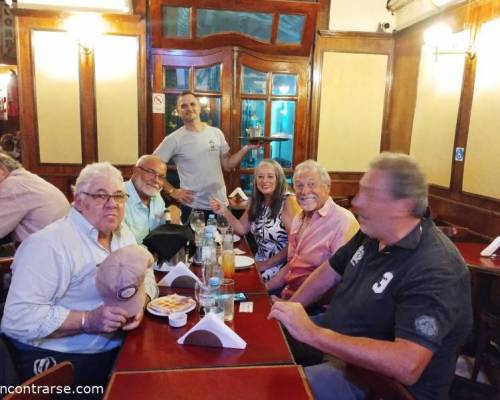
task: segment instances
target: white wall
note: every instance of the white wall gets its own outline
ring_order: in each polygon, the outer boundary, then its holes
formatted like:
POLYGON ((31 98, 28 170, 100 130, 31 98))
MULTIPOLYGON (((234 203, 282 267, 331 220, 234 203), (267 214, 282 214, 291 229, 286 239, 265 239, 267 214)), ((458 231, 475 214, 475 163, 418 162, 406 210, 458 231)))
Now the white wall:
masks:
POLYGON ((378 28, 379 23, 384 22, 389 22, 394 28, 394 18, 386 9, 386 0, 331 0, 330 13, 329 29, 337 31, 355 31, 376 32, 378 28))

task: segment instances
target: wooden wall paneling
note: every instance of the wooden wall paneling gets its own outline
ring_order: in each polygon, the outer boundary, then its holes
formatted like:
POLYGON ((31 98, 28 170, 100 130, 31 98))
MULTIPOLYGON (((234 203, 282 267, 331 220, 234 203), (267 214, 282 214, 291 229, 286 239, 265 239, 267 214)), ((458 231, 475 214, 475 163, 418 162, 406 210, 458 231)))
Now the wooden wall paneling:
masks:
POLYGON ((413 33, 400 38, 396 34, 394 50, 394 61, 393 74, 392 97, 390 105, 386 149, 392 151, 409 153, 414 109, 415 111, 419 63, 420 59, 420 33, 413 33))
POLYGON ((96 161, 97 149, 97 129, 95 97, 94 52, 88 53, 80 50, 80 100, 81 116, 87 116, 81 119, 82 162, 83 165, 96 161))
POLYGON ((150 12, 152 24, 152 42, 154 48, 165 48, 199 50, 210 48, 226 46, 240 46, 264 53, 308 56, 312 50, 316 28, 317 14, 321 7, 325 8, 324 4, 300 2, 276 2, 272 1, 258 2, 251 0, 242 0, 231 2, 222 2, 218 0, 160 0, 151 2, 150 12), (206 37, 193 39, 195 34, 196 12, 196 7, 251 12, 263 12, 277 14, 281 13, 294 14, 301 14, 306 16, 302 43, 298 45, 284 45, 259 41, 244 35, 235 33, 227 33, 212 35, 206 37), (191 38, 167 38, 162 35, 162 9, 165 5, 180 7, 190 7, 192 11, 191 22, 191 38))
MULTIPOLYGON (((36 105, 34 82, 34 74, 31 33, 33 29, 48 30, 57 30, 61 22, 61 15, 51 12, 45 12, 41 13, 42 17, 33 12, 21 12, 15 11, 16 19, 18 59, 19 83, 20 123, 22 154, 22 161, 24 166, 29 170, 46 178, 51 175, 60 175, 67 174, 76 176, 81 168, 81 165, 70 164, 60 165, 54 164, 42 165, 40 161, 36 105)), ((60 190, 67 190, 63 186, 60 190)))
MULTIPOLYGON (((57 31, 61 29, 63 19, 67 17, 68 13, 40 10, 29 10, 15 9, 13 12, 16 17, 18 58, 21 144, 23 149, 23 163, 26 168, 52 182, 58 186, 70 198, 70 191, 69 187, 85 164, 96 160, 95 98, 93 91, 93 60, 91 55, 81 56, 80 73, 80 83, 81 87, 80 100, 82 139, 82 164, 44 164, 40 163, 35 91, 34 86, 34 75, 31 33, 33 29, 57 31)), ((138 89, 139 97, 139 146, 141 154, 146 152, 147 147, 146 112, 146 50, 145 21, 136 16, 122 15, 105 15, 110 28, 110 33, 139 36, 140 45, 138 89)), ((123 166, 121 169, 125 176, 130 176, 132 170, 131 166, 123 166)))
MULTIPOLYGON (((389 121, 390 102, 392 95, 392 70, 394 46, 394 41, 391 34, 351 32, 333 32, 321 30, 317 36, 315 45, 312 78, 313 76, 312 87, 310 122, 308 151, 308 158, 317 159, 318 151, 319 117, 321 102, 321 89, 323 58, 324 53, 330 51, 369 54, 383 54, 388 56, 388 64, 386 75, 386 84, 383 117, 381 129, 381 150, 388 148, 389 138, 387 134, 389 121)), ((357 193, 359 180, 363 172, 351 173, 346 173, 335 171, 329 171, 332 181, 331 194, 335 196, 352 196, 357 193)))
MULTIPOLYGON (((483 22, 490 20, 500 15, 500 0, 481 0, 455 6, 440 14, 399 32, 395 36, 394 69, 394 81, 389 122, 389 150, 394 151, 409 152, 416 97, 416 91, 423 31, 434 24, 444 22, 457 31, 469 28, 477 30, 483 22)), ((500 200, 462 192, 463 162, 453 161, 451 185, 450 190, 431 184, 429 198, 433 216, 453 224, 467 227, 473 231, 487 237, 496 237, 500 232, 500 200)), ((476 59, 468 59, 465 66, 455 139, 455 146, 466 147, 471 108, 473 99, 476 59)))

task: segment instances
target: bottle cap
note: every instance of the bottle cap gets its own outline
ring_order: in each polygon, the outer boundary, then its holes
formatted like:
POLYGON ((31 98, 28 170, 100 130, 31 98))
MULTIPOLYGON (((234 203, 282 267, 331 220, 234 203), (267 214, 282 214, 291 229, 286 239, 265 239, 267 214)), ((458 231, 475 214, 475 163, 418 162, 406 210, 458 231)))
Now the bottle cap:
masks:
POLYGON ((219 285, 219 278, 216 276, 214 276, 209 279, 209 284, 211 287, 215 287, 219 285))

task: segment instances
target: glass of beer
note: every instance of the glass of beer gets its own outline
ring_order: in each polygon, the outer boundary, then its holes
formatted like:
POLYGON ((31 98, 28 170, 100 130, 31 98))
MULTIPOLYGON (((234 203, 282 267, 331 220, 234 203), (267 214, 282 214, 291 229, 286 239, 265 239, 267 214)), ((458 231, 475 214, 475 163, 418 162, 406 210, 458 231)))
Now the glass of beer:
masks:
POLYGON ((228 279, 232 279, 234 277, 235 269, 235 257, 234 250, 233 250, 226 249, 222 251, 221 257, 221 261, 222 267, 224 274, 224 278, 228 279))
POLYGON ((232 321, 234 317, 234 279, 224 279, 221 284, 219 288, 219 305, 224 311, 224 321, 232 321))

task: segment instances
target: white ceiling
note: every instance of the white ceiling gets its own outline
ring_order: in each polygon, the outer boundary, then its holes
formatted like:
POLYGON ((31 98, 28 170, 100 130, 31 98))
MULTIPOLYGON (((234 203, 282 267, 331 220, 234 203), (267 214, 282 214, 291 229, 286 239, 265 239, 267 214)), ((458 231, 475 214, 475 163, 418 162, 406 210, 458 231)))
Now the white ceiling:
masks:
POLYGON ((73 11, 87 11, 111 13, 120 13, 131 14, 133 11, 131 0, 17 0, 17 8, 44 9, 53 9, 73 11))

